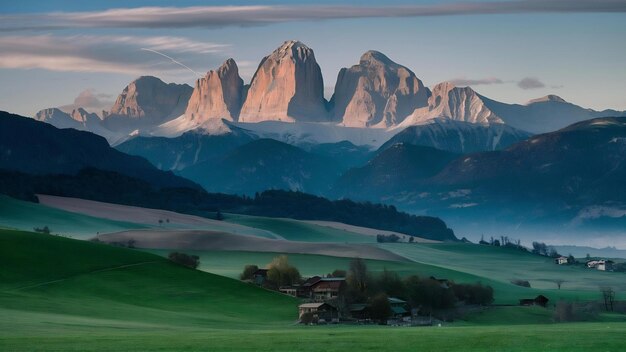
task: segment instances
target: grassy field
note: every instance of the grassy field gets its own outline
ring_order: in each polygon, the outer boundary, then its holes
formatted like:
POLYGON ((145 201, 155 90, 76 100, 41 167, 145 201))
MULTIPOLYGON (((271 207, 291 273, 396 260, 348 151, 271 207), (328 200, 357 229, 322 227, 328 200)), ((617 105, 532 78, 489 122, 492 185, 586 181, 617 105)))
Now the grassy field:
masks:
MULTIPOLYGON (((493 308, 443 327, 409 328, 371 326, 331 326, 307 327, 295 325, 297 300, 228 278, 181 267, 151 253, 47 235, 16 231, 0 230, 0 351, 181 351, 342 351, 351 350, 374 351, 487 351, 619 351, 623 350, 626 323, 611 321, 595 323, 551 324, 551 310, 537 308, 509 307, 493 308)), ((204 254, 205 266, 230 260, 228 267, 240 262, 269 261, 272 253, 220 252, 204 254)), ((440 275, 470 275, 419 263, 367 261, 372 270, 384 268, 401 271, 437 270, 440 275)), ((317 267, 332 268, 347 264, 348 259, 319 256, 292 256, 292 263, 307 263, 309 271, 317 267)))
POLYGON ((18 316, 42 315, 51 317, 50 326, 55 325, 53 316, 70 316, 77 319, 104 321, 121 319, 132 323, 151 324, 170 324, 180 326, 255 326, 261 322, 270 326, 274 324, 287 325, 297 318, 297 300, 231 279, 178 266, 161 257, 144 252, 52 236, 24 232, 0 230, 0 309, 4 310, 3 318, 15 316, 8 321, 19 321, 18 316))
POLYGON ((113 221, 65 211, 30 202, 21 201, 6 196, 0 195, 0 227, 17 229, 27 231, 32 231, 34 227, 41 227, 47 226, 56 234, 60 234, 74 238, 85 239, 94 237, 98 232, 103 233, 114 232, 132 229, 138 229, 147 228, 147 226, 128 222, 113 221))
MULTIPOLYGON (((396 272, 402 276, 417 275, 423 277, 434 276, 438 278, 444 278, 461 283, 474 283, 479 282, 494 287, 495 304, 517 304, 521 298, 531 298, 541 294, 546 295, 554 304, 559 300, 577 301, 582 300, 596 300, 601 298, 599 290, 570 290, 566 289, 558 290, 554 287, 543 289, 526 288, 514 285, 510 283, 468 273, 458 270, 416 262, 403 262, 376 260, 366 260, 369 270, 375 273, 385 269, 396 272)), ((275 257, 283 253, 253 252, 227 251, 185 251, 185 253, 199 255, 201 264, 199 268, 204 271, 237 279, 246 264, 253 264, 263 267, 275 257)), ((297 254, 286 254, 291 264, 295 265, 303 276, 324 275, 336 269, 347 270, 351 259, 330 256, 297 254)), ((149 252, 165 257, 169 254, 170 250, 149 250, 149 252)))
POLYGON ((259 217, 231 214, 227 214, 225 221, 269 231, 291 241, 322 242, 376 243, 376 238, 373 236, 368 236, 351 232, 289 219, 259 217))
POLYGON ((442 327, 414 328, 372 327, 289 327, 281 329, 261 329, 238 331, 223 329, 191 329, 172 326, 166 327, 142 326, 118 326, 90 327, 87 334, 78 327, 69 324, 62 330, 53 329, 29 331, 21 331, 8 335, 4 325, 0 321, 0 347, 5 351, 215 351, 390 351, 398 352, 409 351, 577 351, 586 352, 592 351, 615 352, 623 351, 626 323, 582 323, 541 325, 442 327))
POLYGON ((558 265, 554 264, 551 258, 539 256, 513 249, 458 243, 444 243, 440 244, 380 244, 381 247, 403 256, 413 261, 437 266, 495 280, 500 282, 507 283, 514 279, 528 280, 533 288, 544 289, 557 289, 556 280, 563 280, 562 290, 585 291, 598 291, 601 286, 610 286, 619 292, 626 292, 626 274, 593 270, 578 266, 558 265))

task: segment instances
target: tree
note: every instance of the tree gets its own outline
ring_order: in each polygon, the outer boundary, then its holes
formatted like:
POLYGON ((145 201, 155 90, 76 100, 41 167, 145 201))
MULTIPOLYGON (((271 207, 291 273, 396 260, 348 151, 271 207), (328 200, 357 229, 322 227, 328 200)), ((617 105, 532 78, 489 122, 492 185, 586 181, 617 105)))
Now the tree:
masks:
POLYGON ((355 289, 359 292, 364 292, 367 290, 368 284, 369 275, 367 266, 364 260, 360 258, 356 258, 350 261, 349 268, 346 279, 348 285, 355 289))
POLYGON ((387 270, 385 267, 383 271, 380 275, 376 283, 377 288, 381 291, 393 297, 402 296, 405 291, 405 287, 403 282, 397 273, 387 270))
POLYGON ((389 302, 388 296, 384 293, 380 293, 372 298, 369 305, 370 313, 372 319, 378 320, 381 325, 386 324, 387 319, 392 315, 392 311, 391 306, 389 302))
POLYGON ((603 297, 605 308, 608 311, 613 311, 614 307, 614 305, 615 291, 610 287, 602 287, 601 290, 603 297))
POLYGON ((34 228, 34 231, 37 232, 42 233, 48 235, 52 232, 51 231, 50 229, 47 225, 42 228, 34 228))
POLYGON ((554 318, 556 322, 568 322, 574 320, 574 311, 572 302, 559 301, 556 305, 554 314, 554 318))
POLYGON ((563 283, 566 282, 565 280, 561 279, 557 279, 553 281, 556 283, 558 289, 560 290, 563 283))
POLYGON ((240 277, 241 280, 251 280, 253 277, 254 272, 255 272, 259 269, 257 265, 245 265, 244 269, 240 277))
POLYGON ((569 265, 572 265, 577 264, 577 260, 575 258, 572 254, 569 254, 568 259, 567 261, 569 265))
POLYGON ((337 269, 335 269, 331 274, 330 272, 329 277, 336 278, 345 278, 347 274, 345 270, 337 269))
POLYGON ((288 257, 285 255, 281 255, 274 258, 268 266, 267 279, 272 282, 279 286, 290 286, 299 281, 301 278, 300 274, 297 268, 289 264, 288 257))
POLYGON ((171 252, 168 257, 172 262, 194 269, 195 269, 199 266, 200 262, 199 257, 195 255, 190 255, 183 253, 175 252, 171 252))
POLYGON ((414 241, 414 236, 410 236, 409 239, 409 243, 413 243, 414 241))
POLYGON ((224 220, 224 218, 220 210, 218 209, 216 213, 215 218, 216 220, 220 221, 224 220))
POLYGON ((163 222, 163 220, 161 219, 158 220, 159 226, 162 226, 163 222))

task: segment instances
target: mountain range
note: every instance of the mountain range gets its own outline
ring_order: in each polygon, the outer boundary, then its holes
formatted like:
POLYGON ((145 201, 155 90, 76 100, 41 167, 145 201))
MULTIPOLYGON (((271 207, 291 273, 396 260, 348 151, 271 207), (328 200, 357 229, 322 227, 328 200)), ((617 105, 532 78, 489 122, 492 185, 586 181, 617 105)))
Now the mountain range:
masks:
MULTIPOLYGON (((205 76, 197 80, 193 88, 184 84, 167 84, 155 77, 143 76, 126 86, 109 111, 88 112, 81 108, 70 111, 48 108, 36 113, 35 118, 62 128, 68 127, 92 131, 105 137, 113 144, 118 144, 136 135, 176 137, 192 130, 211 135, 230 133, 233 125, 255 132, 260 137, 276 138, 268 135, 264 123, 274 122, 277 129, 292 137, 298 131, 316 142, 338 142, 342 140, 329 140, 335 133, 357 145, 367 145, 377 148, 401 129, 442 119, 465 122, 486 126, 500 126, 504 124, 514 129, 537 133, 549 132, 586 119, 605 116, 622 116, 626 113, 612 110, 596 111, 579 107, 553 95, 533 100, 524 105, 502 103, 482 96, 469 87, 457 87, 449 82, 440 83, 429 89, 410 69, 395 62, 380 52, 368 51, 361 56, 358 64, 340 70, 331 99, 327 102, 323 96, 324 85, 320 67, 317 63, 313 50, 300 42, 291 40, 284 43, 273 52, 263 58, 249 84, 244 84, 235 61, 229 58, 218 69, 208 71, 205 76), (375 141, 359 138, 361 134, 376 134, 375 141)), ((281 140, 293 144, 292 140, 281 140)))
POLYGON ((458 87, 448 81, 427 88, 414 72, 377 51, 366 51, 357 64, 340 70, 331 99, 325 101, 323 79, 312 49, 297 41, 287 41, 261 61, 249 85, 240 77, 236 62, 231 58, 195 82, 194 86, 167 84, 155 77, 140 77, 127 86, 109 111, 97 114, 80 108, 68 112, 54 108, 41 110, 34 118, 60 127, 90 131, 105 137, 119 151, 145 158, 160 169, 189 179, 209 191, 252 196, 267 189, 284 189, 311 193, 337 199, 382 202, 413 213, 443 216, 456 226, 477 232, 487 223, 498 224, 492 228, 531 231, 525 224, 547 222, 568 228, 595 225, 614 228, 622 223, 626 196, 619 180, 624 179, 623 150, 625 112, 611 110, 595 111, 572 104, 555 95, 535 99, 523 105, 502 103, 481 95, 469 87, 458 87))

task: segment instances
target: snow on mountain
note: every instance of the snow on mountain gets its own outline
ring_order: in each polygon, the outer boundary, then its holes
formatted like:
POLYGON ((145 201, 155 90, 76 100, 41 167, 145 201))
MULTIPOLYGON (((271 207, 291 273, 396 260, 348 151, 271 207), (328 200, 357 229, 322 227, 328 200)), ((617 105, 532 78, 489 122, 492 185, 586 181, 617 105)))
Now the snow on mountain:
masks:
POLYGON ((444 118, 459 121, 482 124, 501 124, 505 122, 502 119, 486 106, 482 98, 474 90, 469 87, 457 87, 452 83, 448 82, 444 82, 436 85, 433 89, 432 94, 428 100, 428 106, 417 109, 398 126, 401 128, 419 124, 428 120, 439 118, 444 118))

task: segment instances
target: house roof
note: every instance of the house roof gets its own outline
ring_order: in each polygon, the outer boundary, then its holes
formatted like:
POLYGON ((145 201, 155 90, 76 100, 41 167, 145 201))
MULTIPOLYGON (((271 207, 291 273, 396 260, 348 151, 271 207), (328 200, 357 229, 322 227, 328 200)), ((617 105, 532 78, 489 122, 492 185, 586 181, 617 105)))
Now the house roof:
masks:
POLYGON ((322 279, 320 276, 314 276, 312 277, 307 279, 302 285, 304 287, 308 287, 318 282, 322 279))
POLYGON ((391 307, 393 313, 396 314, 404 314, 409 312, 405 309, 406 308, 396 306, 395 307, 391 307))
POLYGON ((367 308, 367 304, 351 304, 349 307, 350 311, 355 312, 362 311, 366 309, 367 308))
POLYGON ((321 302, 323 303, 306 303, 299 305, 299 308, 318 308, 326 304, 326 303, 321 302))
POLYGON ((389 303, 394 304, 404 304, 407 302, 398 298, 393 297, 389 297, 388 299, 389 303))
POLYGON ((343 285, 343 281, 327 281, 323 280, 325 281, 319 281, 311 286, 313 291, 318 290, 329 290, 327 289, 334 290, 340 290, 342 283, 343 285))
POLYGON ((268 269, 258 269, 252 274, 255 275, 267 275, 268 269))

